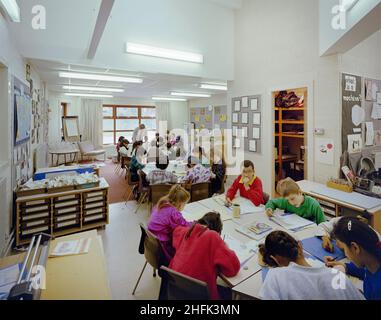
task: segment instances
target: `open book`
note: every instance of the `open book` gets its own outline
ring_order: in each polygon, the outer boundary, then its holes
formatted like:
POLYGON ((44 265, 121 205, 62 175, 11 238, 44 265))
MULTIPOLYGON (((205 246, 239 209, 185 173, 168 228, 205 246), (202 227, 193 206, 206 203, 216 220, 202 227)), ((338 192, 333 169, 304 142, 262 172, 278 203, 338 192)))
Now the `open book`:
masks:
POLYGON ((225 234, 223 237, 225 242, 229 248, 235 252, 242 266, 251 258, 255 255, 256 251, 257 251, 258 243, 253 241, 246 244, 243 243, 229 234, 225 234))
POLYGON ((58 243, 50 254, 50 257, 59 257, 63 256, 76 255, 85 254, 89 252, 89 250, 91 243, 91 238, 86 238, 88 239, 82 239, 67 241, 63 241, 58 243))
POLYGON ((303 218, 295 214, 284 213, 284 211, 278 210, 276 210, 273 215, 270 219, 277 224, 286 229, 291 231, 296 232, 308 227, 315 225, 315 223, 314 222, 303 218))
POLYGON ((273 228, 265 223, 257 221, 255 221, 248 224, 237 227, 236 230, 237 231, 243 234, 252 239, 256 240, 260 240, 264 238, 272 229, 273 228))

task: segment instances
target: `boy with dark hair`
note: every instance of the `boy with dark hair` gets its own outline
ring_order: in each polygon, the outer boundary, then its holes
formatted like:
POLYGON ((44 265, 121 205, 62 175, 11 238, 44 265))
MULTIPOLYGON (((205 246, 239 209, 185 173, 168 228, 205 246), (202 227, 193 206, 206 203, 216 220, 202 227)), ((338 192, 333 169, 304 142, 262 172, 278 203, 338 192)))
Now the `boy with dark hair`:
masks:
POLYGON ((231 205, 238 191, 240 192, 240 196, 249 199, 255 206, 259 206, 265 204, 265 201, 263 195, 263 189, 261 180, 256 176, 254 165, 250 160, 244 160, 242 168, 242 174, 235 180, 233 184, 228 191, 226 197, 227 204, 231 205))

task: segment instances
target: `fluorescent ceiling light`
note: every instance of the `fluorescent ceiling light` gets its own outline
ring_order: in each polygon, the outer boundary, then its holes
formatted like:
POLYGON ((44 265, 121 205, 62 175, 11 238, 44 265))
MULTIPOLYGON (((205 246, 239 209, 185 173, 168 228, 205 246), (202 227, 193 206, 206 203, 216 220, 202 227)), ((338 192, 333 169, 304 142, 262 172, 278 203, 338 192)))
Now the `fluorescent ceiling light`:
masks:
POLYGON ((171 95, 174 96, 192 97, 209 98, 212 96, 209 94, 193 93, 177 92, 171 92, 171 95))
POLYGON ((60 72, 59 75, 60 78, 80 79, 89 80, 106 81, 113 82, 134 83, 142 83, 144 79, 127 77, 113 76, 106 75, 92 74, 77 73, 69 72, 60 72))
POLYGON ((84 97, 101 98, 113 98, 113 96, 111 95, 94 94, 89 94, 73 93, 65 93, 66 96, 80 97, 84 97))
POLYGON ((130 43, 126 43, 126 52, 129 53, 143 55, 156 57, 183 61, 196 63, 203 64, 204 60, 203 55, 195 53, 186 52, 169 49, 154 47, 140 44, 130 43))
POLYGON ((202 89, 212 90, 216 90, 227 91, 228 89, 226 85, 214 84, 201 84, 200 87, 202 89))
POLYGON ((106 92, 110 92, 121 93, 125 91, 122 89, 111 88, 97 87, 92 87, 74 86, 63 86, 63 89, 66 90, 70 90, 87 91, 91 91, 106 92))
POLYGON ((181 101, 186 102, 187 100, 188 99, 182 98, 175 98, 159 97, 152 97, 152 100, 159 101, 181 101))
POLYGON ((356 5, 359 0, 341 0, 341 5, 344 9, 345 11, 349 11, 356 5))
POLYGON ((16 1, 17 0, 0 0, 0 3, 1 5, 7 13, 10 18, 13 22, 20 22, 20 9, 16 1))

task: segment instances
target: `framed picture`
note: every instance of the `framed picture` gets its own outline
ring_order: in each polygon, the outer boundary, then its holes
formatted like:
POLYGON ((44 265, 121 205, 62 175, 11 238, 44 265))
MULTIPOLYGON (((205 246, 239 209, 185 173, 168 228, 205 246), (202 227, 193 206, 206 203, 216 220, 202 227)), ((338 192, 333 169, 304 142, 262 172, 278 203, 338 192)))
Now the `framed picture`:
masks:
POLYGON ((248 138, 248 127, 244 127, 246 126, 242 127, 242 135, 244 138, 248 138))
POLYGON ((243 97, 242 100, 242 108, 248 108, 249 106, 249 101, 248 97, 243 97))
POLYGON ((239 149, 241 144, 241 140, 239 138, 235 138, 233 142, 233 148, 238 149, 239 149))
POLYGON ((241 120, 242 124, 248 124, 249 120, 248 122, 249 118, 248 120, 248 113, 242 113, 242 122, 241 120))
POLYGON ((260 128, 254 127, 253 130, 252 134, 253 136, 252 138, 256 140, 259 140, 260 138, 260 128))
POLYGON ((376 100, 377 104, 381 105, 381 92, 377 92, 376 95, 376 100))
POLYGON ((257 125, 257 126, 261 125, 261 113, 254 113, 253 116, 253 125, 257 125))
POLYGON ((233 113, 233 117, 232 122, 234 123, 238 123, 239 121, 239 114, 237 113, 233 113))
POLYGON ((256 111, 258 110, 258 100, 256 97, 255 99, 251 99, 250 104, 251 110, 256 111))
POLYGON ((249 151, 252 152, 257 152, 257 141, 255 140, 250 140, 249 145, 249 151))
POLYGON ((233 126, 232 129, 232 133, 233 137, 237 137, 238 127, 237 126, 233 126))

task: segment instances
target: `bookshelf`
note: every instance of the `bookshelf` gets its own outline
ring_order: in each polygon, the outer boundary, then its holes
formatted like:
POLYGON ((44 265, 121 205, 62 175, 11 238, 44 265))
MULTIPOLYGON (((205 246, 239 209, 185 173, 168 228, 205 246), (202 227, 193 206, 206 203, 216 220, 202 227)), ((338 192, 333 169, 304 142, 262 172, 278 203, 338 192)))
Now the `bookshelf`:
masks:
POLYGON ((304 97, 303 102, 291 107, 276 107, 276 98, 281 91, 276 91, 272 94, 274 110, 274 119, 273 123, 274 127, 274 151, 275 186, 276 188, 277 182, 287 177, 290 177, 297 181, 304 179, 305 165, 304 161, 305 157, 305 146, 307 145, 306 136, 306 117, 308 96, 308 92, 307 88, 298 88, 294 89, 288 89, 283 91, 294 92, 299 97, 304 97))

